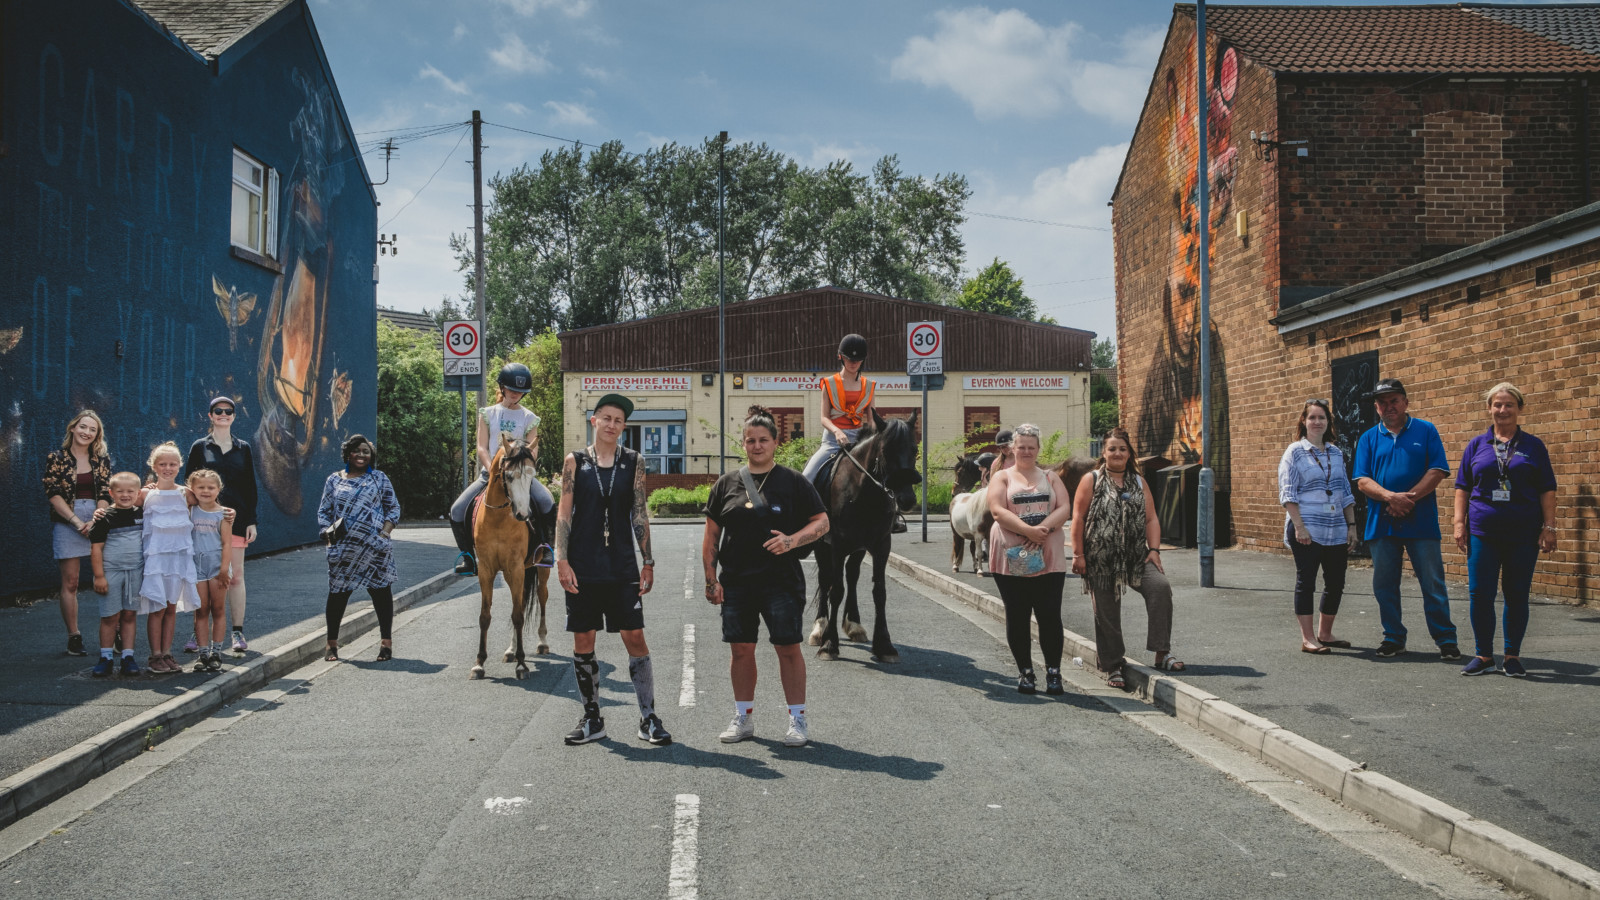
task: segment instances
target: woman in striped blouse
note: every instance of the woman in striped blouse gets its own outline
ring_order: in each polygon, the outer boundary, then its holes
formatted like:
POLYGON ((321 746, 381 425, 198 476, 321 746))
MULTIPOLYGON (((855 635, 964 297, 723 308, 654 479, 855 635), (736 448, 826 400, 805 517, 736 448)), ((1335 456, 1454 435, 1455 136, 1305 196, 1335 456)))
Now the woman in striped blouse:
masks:
POLYGON ((1302 653, 1329 654, 1332 647, 1349 648, 1350 642, 1333 637, 1333 623, 1341 601, 1349 552, 1360 538, 1354 528, 1354 502, 1343 454, 1335 442, 1337 433, 1327 401, 1314 398, 1305 402, 1298 422, 1298 438, 1284 452, 1278 470, 1279 498, 1286 511, 1285 544, 1293 554, 1297 571, 1294 593, 1295 612, 1300 626, 1302 653), (1320 620, 1314 629, 1312 601, 1318 569, 1322 571, 1324 589, 1320 606, 1320 620))

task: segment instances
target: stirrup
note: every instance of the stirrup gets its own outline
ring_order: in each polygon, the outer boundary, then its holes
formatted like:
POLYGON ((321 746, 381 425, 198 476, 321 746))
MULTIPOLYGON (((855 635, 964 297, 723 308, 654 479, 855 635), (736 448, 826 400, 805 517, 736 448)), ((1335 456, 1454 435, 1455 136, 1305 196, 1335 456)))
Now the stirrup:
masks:
POLYGON ((455 570, 456 574, 464 576, 477 574, 477 567, 474 554, 466 551, 461 551, 458 555, 455 561, 455 570), (462 565, 464 559, 467 564, 467 568, 463 569, 462 565))
POLYGON ((549 543, 541 543, 535 549, 535 559, 548 559, 550 562, 534 562, 534 567, 555 568, 554 549, 549 543), (539 551, 548 551, 548 553, 542 553, 539 551))

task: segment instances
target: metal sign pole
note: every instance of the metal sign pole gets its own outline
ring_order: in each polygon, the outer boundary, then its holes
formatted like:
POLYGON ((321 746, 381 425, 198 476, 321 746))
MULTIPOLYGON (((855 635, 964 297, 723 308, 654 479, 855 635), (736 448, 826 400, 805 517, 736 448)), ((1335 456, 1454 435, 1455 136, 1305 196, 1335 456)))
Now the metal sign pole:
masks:
POLYGON ((462 375, 459 379, 459 386, 462 428, 461 434, 463 489, 470 485, 472 480, 472 462, 469 437, 468 412, 466 378, 462 375))
POLYGON ((932 376, 924 375, 922 385, 922 401, 921 424, 923 438, 920 442, 922 446, 922 501, 921 505, 922 521, 922 543, 928 543, 928 492, 930 488, 930 483, 928 479, 928 446, 927 437, 930 432, 928 421, 928 391, 929 381, 932 376))
POLYGON ((1214 472, 1210 467, 1212 443, 1211 392, 1209 233, 1208 106, 1207 50, 1205 24, 1205 0, 1197 0, 1197 120, 1198 153, 1197 166, 1198 201, 1198 240, 1200 293, 1199 348, 1199 385, 1201 405, 1201 467, 1198 480, 1197 539, 1199 563, 1199 582, 1202 587, 1214 587, 1214 472))

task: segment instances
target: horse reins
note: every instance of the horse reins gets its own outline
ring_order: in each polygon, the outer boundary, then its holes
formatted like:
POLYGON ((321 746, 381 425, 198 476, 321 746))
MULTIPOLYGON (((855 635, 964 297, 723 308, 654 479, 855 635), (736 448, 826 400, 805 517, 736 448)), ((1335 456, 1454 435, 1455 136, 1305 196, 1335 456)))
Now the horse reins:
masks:
POLYGON ((872 473, 856 459, 849 450, 842 450, 841 454, 851 461, 863 474, 872 483, 885 493, 885 495, 892 498, 895 493, 874 477, 872 473))

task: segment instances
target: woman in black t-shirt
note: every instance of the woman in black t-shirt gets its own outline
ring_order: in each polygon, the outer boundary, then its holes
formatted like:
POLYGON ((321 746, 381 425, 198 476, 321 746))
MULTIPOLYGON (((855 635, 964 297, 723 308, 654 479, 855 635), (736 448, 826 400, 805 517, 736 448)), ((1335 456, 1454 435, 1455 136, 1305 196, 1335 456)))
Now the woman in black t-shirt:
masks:
POLYGON ((730 673, 736 702, 736 717, 718 739, 729 744, 754 737, 752 709, 757 678, 755 651, 759 621, 764 618, 779 660, 780 675, 791 720, 783 743, 802 747, 808 739, 805 711, 805 664, 801 649, 806 584, 800 562, 802 547, 821 538, 829 529, 827 513, 814 487, 799 473, 773 462, 779 436, 772 413, 759 406, 751 406, 743 426, 743 444, 749 465, 721 477, 709 493, 703 551, 707 601, 721 607, 724 641, 732 646, 730 673))

